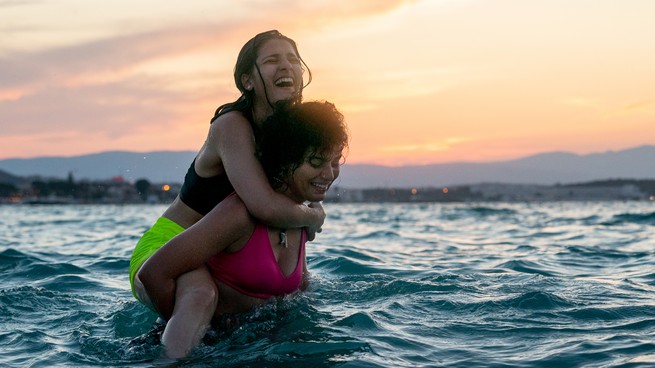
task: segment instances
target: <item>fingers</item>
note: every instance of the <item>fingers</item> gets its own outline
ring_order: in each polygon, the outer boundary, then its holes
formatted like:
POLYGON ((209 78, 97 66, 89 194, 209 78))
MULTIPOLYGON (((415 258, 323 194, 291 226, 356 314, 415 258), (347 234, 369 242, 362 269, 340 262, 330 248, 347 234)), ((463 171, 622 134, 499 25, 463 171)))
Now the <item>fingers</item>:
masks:
POLYGON ((307 236, 307 241, 312 241, 314 240, 316 236, 316 232, 308 228, 306 232, 307 236))

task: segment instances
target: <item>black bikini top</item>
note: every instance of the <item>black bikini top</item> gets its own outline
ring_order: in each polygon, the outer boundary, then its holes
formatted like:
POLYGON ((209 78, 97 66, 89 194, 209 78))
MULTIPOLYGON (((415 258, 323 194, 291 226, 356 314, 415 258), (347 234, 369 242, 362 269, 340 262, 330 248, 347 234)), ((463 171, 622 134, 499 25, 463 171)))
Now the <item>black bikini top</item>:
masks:
MULTIPOLYGON (((215 176, 206 178, 199 176, 195 170, 195 158, 187 172, 179 194, 181 201, 200 214, 205 215, 221 201, 234 191, 233 187, 225 173, 215 176)), ((255 133, 257 133, 257 126, 253 123, 254 119, 250 109, 242 110, 235 106, 230 106, 222 111, 219 116, 230 111, 238 111, 247 119, 255 133)), ((212 123, 217 117, 212 118, 212 123)))
POLYGON ((225 173, 211 177, 200 177, 195 170, 195 158, 189 168, 185 176, 184 182, 179 193, 180 199, 191 208, 200 214, 205 215, 221 201, 234 191, 234 189, 225 173))

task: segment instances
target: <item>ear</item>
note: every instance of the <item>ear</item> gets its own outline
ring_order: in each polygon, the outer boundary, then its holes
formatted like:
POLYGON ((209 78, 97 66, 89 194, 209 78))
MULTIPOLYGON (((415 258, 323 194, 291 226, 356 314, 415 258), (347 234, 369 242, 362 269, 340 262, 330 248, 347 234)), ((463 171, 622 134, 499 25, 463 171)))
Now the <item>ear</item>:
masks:
POLYGON ((245 73, 241 75, 241 82, 245 89, 249 91, 252 90, 253 86, 252 79, 250 75, 245 73))

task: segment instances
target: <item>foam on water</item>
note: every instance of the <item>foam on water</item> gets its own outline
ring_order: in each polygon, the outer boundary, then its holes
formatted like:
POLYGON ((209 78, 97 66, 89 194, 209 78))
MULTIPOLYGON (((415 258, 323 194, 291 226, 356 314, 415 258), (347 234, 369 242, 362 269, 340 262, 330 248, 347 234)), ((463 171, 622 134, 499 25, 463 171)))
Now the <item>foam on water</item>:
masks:
MULTIPOLYGON (((326 204, 329 215, 322 234, 307 248, 312 285, 307 292, 279 299, 240 317, 238 325, 211 331, 191 357, 176 363, 181 366, 272 367, 303 366, 328 367, 556 367, 655 366, 655 207, 651 202, 564 203, 535 204, 326 204)), ((129 290, 127 270, 133 244, 165 208, 161 206, 5 206, 0 206, 0 273, 0 366, 150 366, 159 364, 161 326, 155 325, 156 316, 133 299, 129 290)))

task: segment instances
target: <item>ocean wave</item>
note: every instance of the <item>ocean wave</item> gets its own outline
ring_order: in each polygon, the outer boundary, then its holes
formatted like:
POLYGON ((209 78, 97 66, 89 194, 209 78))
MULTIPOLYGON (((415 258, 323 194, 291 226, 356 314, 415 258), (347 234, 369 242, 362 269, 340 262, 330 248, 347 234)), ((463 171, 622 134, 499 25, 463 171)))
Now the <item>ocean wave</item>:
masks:
POLYGON ((611 220, 602 223, 603 225, 610 226, 616 226, 630 224, 636 224, 655 225, 655 212, 648 213, 622 213, 614 215, 611 220))
POLYGON ((561 276, 563 273, 554 269, 553 267, 550 267, 542 263, 534 261, 522 260, 511 260, 502 263, 496 266, 496 268, 500 269, 532 274, 537 274, 545 276, 561 276))
POLYGON ((144 206, 100 206, 0 207, 0 226, 4 226, 0 247, 0 343, 2 347, 0 366, 147 366, 171 364, 188 367, 222 366, 411 367, 451 366, 455 367, 652 366, 655 361, 655 302, 655 257, 652 227, 655 215, 649 202, 562 203, 537 204, 398 204, 328 205, 328 218, 318 239, 307 246, 308 267, 311 272, 309 290, 274 300, 238 317, 238 324, 214 327, 188 359, 168 363, 160 361, 162 327, 155 323, 157 315, 135 300, 130 291, 127 273, 130 254, 136 240, 163 209, 144 206))

